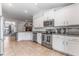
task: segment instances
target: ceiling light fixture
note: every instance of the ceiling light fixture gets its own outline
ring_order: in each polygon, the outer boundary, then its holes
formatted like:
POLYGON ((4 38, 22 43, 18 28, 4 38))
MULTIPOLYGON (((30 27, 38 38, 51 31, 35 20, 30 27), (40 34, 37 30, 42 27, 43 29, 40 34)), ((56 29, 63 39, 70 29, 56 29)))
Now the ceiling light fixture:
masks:
POLYGON ((27 13, 29 11, 25 10, 24 12, 27 13))
POLYGON ((35 3, 35 5, 38 5, 38 3, 35 3))
POLYGON ((12 6, 14 6, 10 3, 7 5, 12 6))

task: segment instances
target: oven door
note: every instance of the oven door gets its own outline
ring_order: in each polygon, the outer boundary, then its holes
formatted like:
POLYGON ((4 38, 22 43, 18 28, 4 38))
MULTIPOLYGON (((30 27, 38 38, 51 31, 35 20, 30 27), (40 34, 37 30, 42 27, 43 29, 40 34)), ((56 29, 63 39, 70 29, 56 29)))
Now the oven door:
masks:
POLYGON ((33 33, 33 42, 37 42, 37 33, 33 33))
POLYGON ((46 35, 46 34, 42 34, 42 42, 46 42, 46 38, 47 40, 46 35))
POLYGON ((52 43, 52 35, 51 34, 47 34, 46 37, 46 42, 45 40, 46 44, 47 44, 51 45, 52 43))

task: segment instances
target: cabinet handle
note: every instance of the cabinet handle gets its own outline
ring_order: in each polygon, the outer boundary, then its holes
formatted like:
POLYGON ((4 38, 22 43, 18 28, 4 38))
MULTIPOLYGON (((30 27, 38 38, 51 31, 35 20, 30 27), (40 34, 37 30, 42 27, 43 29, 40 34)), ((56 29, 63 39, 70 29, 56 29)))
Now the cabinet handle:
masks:
POLYGON ((65 45, 64 41, 63 40, 63 45, 65 45))
POLYGON ((66 42, 66 45, 68 45, 68 42, 66 42))
POLYGON ((64 42, 63 40, 63 45, 68 45, 68 42, 64 42))

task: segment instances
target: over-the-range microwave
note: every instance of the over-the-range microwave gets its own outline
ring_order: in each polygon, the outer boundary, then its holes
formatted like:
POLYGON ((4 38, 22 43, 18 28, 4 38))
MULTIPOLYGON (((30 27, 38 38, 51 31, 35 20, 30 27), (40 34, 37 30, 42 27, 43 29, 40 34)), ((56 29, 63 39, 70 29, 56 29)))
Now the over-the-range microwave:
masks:
POLYGON ((43 22, 44 27, 54 27, 54 19, 50 20, 47 20, 43 22))

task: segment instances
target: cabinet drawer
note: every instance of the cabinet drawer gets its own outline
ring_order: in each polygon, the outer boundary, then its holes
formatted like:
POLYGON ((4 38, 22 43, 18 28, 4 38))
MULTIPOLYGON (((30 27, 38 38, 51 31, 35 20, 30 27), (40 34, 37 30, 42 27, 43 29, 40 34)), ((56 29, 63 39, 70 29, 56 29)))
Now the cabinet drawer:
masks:
POLYGON ((64 40, 65 36, 61 35, 53 35, 54 38, 63 38, 64 40))

